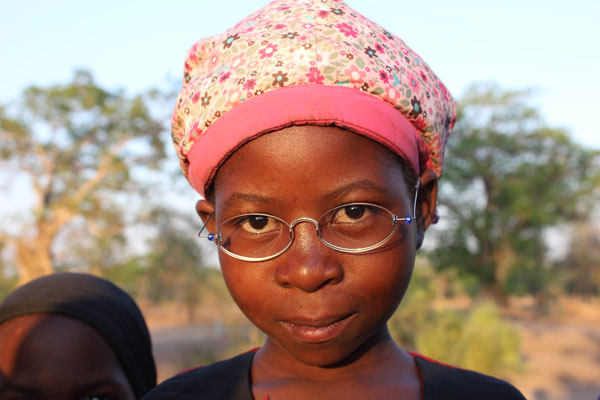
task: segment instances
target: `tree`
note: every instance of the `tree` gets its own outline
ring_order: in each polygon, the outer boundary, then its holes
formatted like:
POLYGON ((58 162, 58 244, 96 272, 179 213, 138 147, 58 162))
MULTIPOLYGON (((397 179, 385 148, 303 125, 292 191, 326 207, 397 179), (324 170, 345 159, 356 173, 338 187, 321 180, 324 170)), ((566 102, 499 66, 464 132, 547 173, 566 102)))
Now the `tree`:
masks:
POLYGON ((196 214, 173 210, 165 206, 160 206, 151 210, 148 215, 147 223, 154 232, 152 236, 148 238, 149 251, 145 254, 136 258, 133 263, 125 268, 118 266, 111 268, 105 276, 113 277, 125 287, 138 286, 132 292, 139 291, 140 285, 145 291, 137 294, 139 298, 144 298, 154 303, 165 303, 172 302, 184 307, 188 324, 196 321, 196 309, 208 297, 215 295, 219 297, 227 296, 219 270, 205 266, 199 240, 196 235, 200 225, 200 220, 196 214), (140 272, 132 274, 138 282, 134 285, 129 285, 113 273, 121 275, 127 271, 128 267, 134 267, 140 272))
POLYGON ((566 276, 565 279, 566 288, 569 293, 585 296, 596 296, 600 295, 600 225, 593 225, 588 221, 575 224, 570 238, 568 250, 563 260, 559 262, 558 266, 566 276))
POLYGON ((521 91, 503 91, 493 86, 473 86, 461 100, 458 119, 453 133, 448 142, 445 171, 440 186, 439 203, 443 221, 435 232, 436 248, 430 254, 433 263, 439 268, 456 268, 464 275, 476 276, 485 289, 493 293, 497 299, 504 302, 508 291, 518 292, 541 293, 553 277, 546 260, 547 248, 543 235, 547 228, 587 217, 596 205, 600 188, 600 151, 582 148, 562 130, 546 126, 536 110, 527 104, 528 93, 521 91))
POLYGON ((19 229, 10 232, 5 229, 0 233, 0 241, 12 248, 21 283, 54 271, 53 250, 60 232, 76 221, 80 221, 81 237, 99 235, 105 238, 119 236, 123 226, 123 211, 115 206, 116 197, 140 190, 132 176, 144 168, 156 168, 165 156, 162 134, 164 129, 162 120, 153 116, 151 106, 158 93, 152 91, 131 97, 120 91, 112 92, 98 86, 89 72, 77 71, 70 83, 43 88, 33 86, 24 91, 21 101, 14 106, 0 108, 0 165, 5 172, 9 171, 13 178, 28 182, 34 199, 32 208, 26 218, 20 218, 19 229))

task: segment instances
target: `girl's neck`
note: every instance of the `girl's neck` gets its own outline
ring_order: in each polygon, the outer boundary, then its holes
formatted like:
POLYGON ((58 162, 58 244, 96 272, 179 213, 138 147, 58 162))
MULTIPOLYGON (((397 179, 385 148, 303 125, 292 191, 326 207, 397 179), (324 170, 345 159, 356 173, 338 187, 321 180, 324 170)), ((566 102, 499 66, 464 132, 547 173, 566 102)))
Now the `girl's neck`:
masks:
POLYGON ((276 393, 288 393, 287 398, 372 398, 374 393, 381 394, 375 398, 387 398, 392 394, 403 393, 404 398, 420 398, 420 383, 418 370, 412 357, 394 342, 386 328, 366 342, 342 361, 332 366, 317 366, 303 363, 273 341, 269 339, 254 357, 251 373, 252 379, 252 389, 257 399, 263 399, 265 394, 269 394, 271 399, 277 399, 276 393), (296 394, 290 397, 291 392, 296 394), (361 393, 369 396, 360 396, 361 393))

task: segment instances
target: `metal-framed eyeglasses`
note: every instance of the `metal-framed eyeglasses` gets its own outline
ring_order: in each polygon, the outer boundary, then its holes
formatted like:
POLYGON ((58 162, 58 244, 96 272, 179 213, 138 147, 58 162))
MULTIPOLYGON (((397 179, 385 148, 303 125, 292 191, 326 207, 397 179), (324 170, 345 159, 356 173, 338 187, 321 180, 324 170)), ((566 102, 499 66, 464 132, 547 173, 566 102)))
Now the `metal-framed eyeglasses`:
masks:
POLYGON ((268 261, 284 253, 294 241, 294 227, 304 221, 314 224, 317 236, 322 243, 335 250, 345 253, 364 253, 381 247, 392 238, 400 221, 410 225, 415 220, 418 191, 418 185, 413 204, 412 215, 400 217, 384 207, 376 204, 361 202, 343 204, 329 210, 316 220, 312 218, 304 217, 298 218, 289 223, 274 215, 259 213, 242 214, 228 219, 221 223, 216 233, 202 234, 214 214, 210 214, 197 236, 212 241, 226 254, 240 260, 252 262, 268 261))

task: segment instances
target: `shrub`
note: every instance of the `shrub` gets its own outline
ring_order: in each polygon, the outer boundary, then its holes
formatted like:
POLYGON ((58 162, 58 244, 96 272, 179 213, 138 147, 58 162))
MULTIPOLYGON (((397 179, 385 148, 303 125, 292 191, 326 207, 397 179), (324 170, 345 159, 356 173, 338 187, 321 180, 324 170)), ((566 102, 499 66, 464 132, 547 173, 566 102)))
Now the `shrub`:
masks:
POLYGON ((439 361, 493 375, 503 375, 510 372, 517 371, 521 368, 520 339, 518 332, 508 323, 502 319, 497 307, 491 302, 479 304, 468 313, 453 311, 433 312, 421 327, 416 335, 416 347, 418 351, 439 361))
MULTIPOLYGON (((449 277, 440 275, 421 262, 416 267, 411 285, 401 305, 388 324, 392 336, 408 350, 412 350, 442 362, 488 374, 503 376, 521 369, 520 337, 516 329, 503 319, 497 306, 491 302, 482 303, 469 310, 442 309, 434 307, 434 299, 438 303, 444 300, 445 291, 439 289, 449 287, 449 277)), ((456 287, 451 292, 461 295, 460 288, 456 287)))

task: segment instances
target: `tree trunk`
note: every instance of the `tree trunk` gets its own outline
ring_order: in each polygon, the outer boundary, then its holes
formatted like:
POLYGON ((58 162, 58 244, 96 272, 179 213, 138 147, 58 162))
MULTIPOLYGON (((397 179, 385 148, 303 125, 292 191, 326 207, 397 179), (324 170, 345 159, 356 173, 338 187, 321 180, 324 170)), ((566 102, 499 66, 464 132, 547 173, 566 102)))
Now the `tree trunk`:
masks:
POLYGON ((492 254, 492 258, 494 265, 494 282, 492 286, 491 291, 496 302, 502 306, 508 306, 508 297, 506 290, 505 283, 516 259, 516 255, 508 238, 505 238, 497 249, 492 254))
POLYGON ((44 237, 36 237, 29 240, 18 240, 16 243, 16 262, 19 274, 19 284, 21 285, 39 277, 50 274, 54 272, 54 266, 51 258, 50 247, 51 241, 44 237))
POLYGON ((55 270, 51 255, 51 247, 54 240, 59 231, 74 217, 76 211, 63 207, 53 210, 52 216, 46 219, 41 219, 37 221, 37 235, 28 239, 15 239, 16 255, 16 261, 19 274, 19 284, 23 284, 42 276, 54 273, 55 270))

